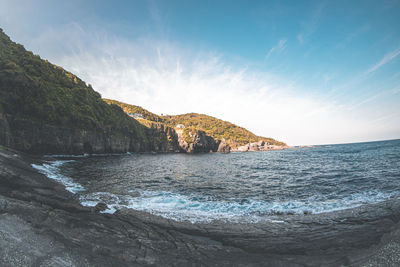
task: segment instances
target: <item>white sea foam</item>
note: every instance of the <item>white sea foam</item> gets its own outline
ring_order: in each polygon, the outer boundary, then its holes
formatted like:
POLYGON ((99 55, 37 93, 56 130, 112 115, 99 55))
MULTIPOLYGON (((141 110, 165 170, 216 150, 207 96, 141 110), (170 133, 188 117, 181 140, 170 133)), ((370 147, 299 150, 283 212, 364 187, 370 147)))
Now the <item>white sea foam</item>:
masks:
POLYGON ((267 221, 281 223, 284 221, 277 220, 273 215, 282 214, 290 214, 317 213, 329 212, 357 207, 363 204, 374 203, 385 200, 393 196, 392 195, 373 191, 361 194, 354 194, 341 200, 329 201, 320 201, 313 199, 305 201, 270 202, 254 200, 250 200, 243 202, 233 200, 229 201, 222 201, 200 196, 187 196, 170 192, 160 191, 142 191, 139 196, 121 195, 112 194, 107 192, 99 192, 83 195, 80 197, 82 205, 89 206, 94 206, 100 202, 106 203, 109 208, 104 212, 112 213, 121 208, 128 208, 136 210, 144 211, 170 219, 181 221, 189 221, 193 223, 200 222, 209 222, 215 220, 219 220, 235 222, 254 222, 267 221))
POLYGON ((105 153, 89 154, 85 153, 85 154, 76 155, 60 154, 56 154, 44 155, 44 157, 49 158, 81 158, 96 157, 115 156, 127 155, 131 155, 131 152, 127 152, 125 153, 105 153))
POLYGON ((58 154, 52 155, 54 154, 48 155, 44 155, 44 157, 49 158, 84 158, 89 157, 89 154, 88 154, 84 153, 86 154, 74 155, 68 155, 58 154))
POLYGON ((71 178, 61 174, 59 167, 64 164, 70 162, 74 161, 72 160, 59 160, 61 161, 56 161, 44 163, 42 165, 32 164, 30 165, 34 168, 49 178, 55 180, 60 183, 64 185, 66 190, 70 192, 75 194, 79 192, 85 191, 84 187, 78 183, 74 182, 71 178))

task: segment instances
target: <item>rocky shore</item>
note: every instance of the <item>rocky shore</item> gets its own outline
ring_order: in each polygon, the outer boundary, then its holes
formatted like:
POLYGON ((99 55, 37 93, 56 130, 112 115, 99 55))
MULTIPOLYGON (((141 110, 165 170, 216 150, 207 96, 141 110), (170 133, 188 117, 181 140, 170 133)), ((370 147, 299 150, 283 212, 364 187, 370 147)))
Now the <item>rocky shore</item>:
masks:
POLYGON ((400 202, 397 198, 373 205, 366 205, 358 208, 324 214, 308 215, 275 216, 272 220, 254 224, 215 222, 207 224, 196 224, 172 221, 146 213, 129 210, 121 210, 112 215, 99 213, 95 208, 82 207, 74 197, 59 184, 38 173, 31 167, 31 163, 40 163, 43 159, 5 148, 0 146, 0 266, 133 266, 137 265, 188 266, 216 265, 243 266, 398 266, 400 262, 400 202))
POLYGON ((245 145, 241 146, 231 149, 231 152, 243 152, 260 151, 279 150, 289 149, 295 147, 285 145, 283 146, 279 145, 275 145, 268 143, 265 142, 261 140, 262 141, 257 142, 249 143, 245 145))

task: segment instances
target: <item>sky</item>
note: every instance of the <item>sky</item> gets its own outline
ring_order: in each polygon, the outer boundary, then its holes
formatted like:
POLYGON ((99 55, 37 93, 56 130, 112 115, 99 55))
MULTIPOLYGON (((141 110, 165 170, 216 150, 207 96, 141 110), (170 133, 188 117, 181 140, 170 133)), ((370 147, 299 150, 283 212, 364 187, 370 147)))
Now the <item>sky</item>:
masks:
POLYGON ((163 0, 159 1, 90 1, 0 0, 0 28, 14 40, 29 50, 77 75, 105 97, 141 106, 157 114, 178 114, 194 112, 210 115, 240 125, 261 136, 272 137, 292 145, 330 144, 392 139, 400 138, 400 1, 244 1, 240 0, 222 1, 163 0))

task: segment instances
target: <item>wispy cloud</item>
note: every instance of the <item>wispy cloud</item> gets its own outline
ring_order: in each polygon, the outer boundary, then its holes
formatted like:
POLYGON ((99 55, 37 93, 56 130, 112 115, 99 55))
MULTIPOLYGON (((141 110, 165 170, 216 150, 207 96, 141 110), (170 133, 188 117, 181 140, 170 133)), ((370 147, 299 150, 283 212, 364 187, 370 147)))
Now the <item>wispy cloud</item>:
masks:
POLYGON ((381 92, 369 97, 362 100, 357 103, 350 106, 349 107, 349 111, 351 111, 357 109, 358 107, 368 103, 375 100, 384 95, 387 94, 387 91, 382 91, 384 92, 381 92))
POLYGON ((302 44, 305 43, 310 36, 316 31, 320 22, 323 17, 323 14, 326 3, 323 1, 318 4, 313 10, 309 20, 301 23, 301 30, 299 34, 297 34, 297 39, 301 45, 302 44))
POLYGON ((300 44, 303 44, 304 42, 304 34, 303 33, 299 33, 297 36, 297 38, 300 44))
POLYGON ((399 87, 397 88, 396 88, 392 90, 392 94, 396 94, 400 93, 400 87, 399 87))
MULTIPOLYGON (((110 36, 102 32, 95 32, 77 24, 70 24, 65 27, 45 31, 28 45, 34 52, 39 52, 42 56, 76 74, 89 83, 105 97, 114 99, 142 106, 156 113, 177 114, 191 112, 205 113, 234 123, 247 128, 259 135, 270 136, 294 145, 299 144, 334 143, 367 140, 380 135, 383 128, 369 125, 370 120, 385 115, 384 112, 373 116, 366 116, 356 109, 349 113, 345 103, 337 104, 329 98, 324 99, 317 95, 311 95, 295 81, 263 71, 232 64, 221 53, 202 51, 163 40, 144 37, 128 40, 115 36, 110 36), (66 39, 70 40, 67 47, 62 45, 66 39)), ((274 53, 281 53, 287 45, 287 39, 281 39, 270 51, 274 53)), ((393 131, 400 132, 399 127, 393 131)))
POLYGON ((163 17, 163 15, 160 9, 157 4, 154 0, 150 0, 146 3, 148 3, 148 8, 150 15, 151 18, 156 30, 157 30, 159 34, 164 34, 164 33, 166 30, 166 22, 163 17))
POLYGON ((336 48, 343 48, 357 38, 363 34, 369 31, 371 27, 369 24, 367 24, 350 33, 340 42, 336 45, 336 48))
POLYGON ((287 39, 280 39, 277 44, 270 49, 266 56, 266 60, 267 59, 274 53, 278 53, 278 54, 282 52, 286 47, 287 39))
POLYGON ((367 70, 365 74, 370 74, 376 71, 380 68, 394 59, 399 55, 400 55, 400 47, 395 50, 388 53, 378 62, 370 68, 367 70))

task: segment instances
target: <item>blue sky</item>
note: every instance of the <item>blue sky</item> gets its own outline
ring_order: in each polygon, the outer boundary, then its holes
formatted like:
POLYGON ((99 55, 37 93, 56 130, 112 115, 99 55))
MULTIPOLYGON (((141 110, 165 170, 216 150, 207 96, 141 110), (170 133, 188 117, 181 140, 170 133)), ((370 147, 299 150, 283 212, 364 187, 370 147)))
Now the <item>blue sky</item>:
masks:
POLYGON ((80 76, 104 96, 139 105, 157 113, 175 114, 189 112, 203 113, 227 120, 249 129, 259 135, 270 136, 293 145, 339 143, 400 138, 400 1, 80 1, 0 1, 0 27, 14 40, 21 43, 28 49, 80 76))

